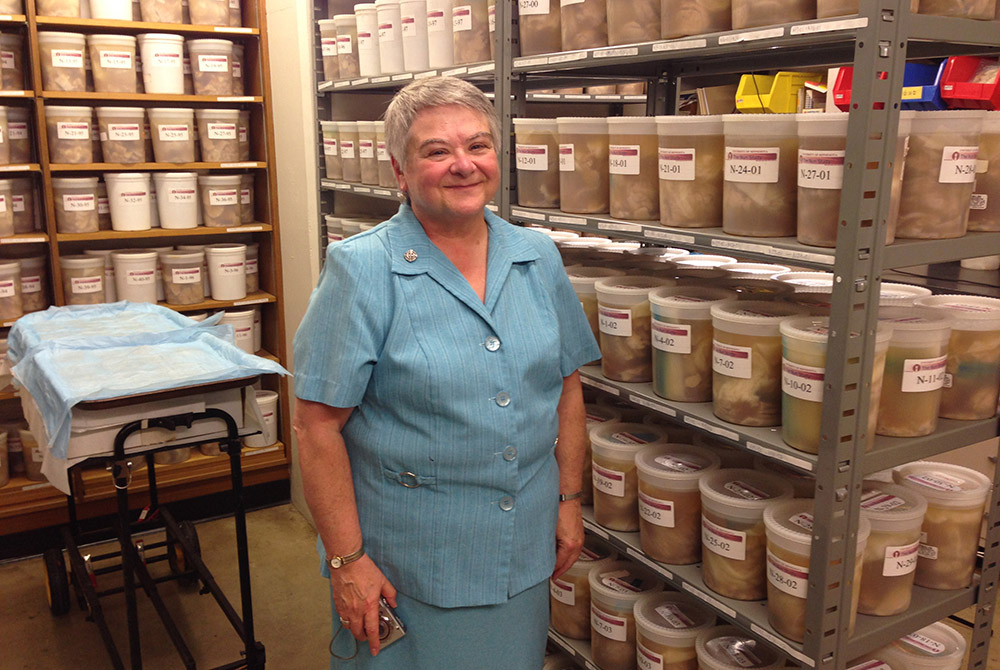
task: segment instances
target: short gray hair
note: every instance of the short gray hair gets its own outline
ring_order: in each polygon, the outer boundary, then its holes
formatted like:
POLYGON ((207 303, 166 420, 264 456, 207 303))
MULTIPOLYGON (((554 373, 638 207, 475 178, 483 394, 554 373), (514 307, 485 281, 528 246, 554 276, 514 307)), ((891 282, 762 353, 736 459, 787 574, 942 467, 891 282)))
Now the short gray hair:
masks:
POLYGON ((470 83, 454 77, 434 77, 415 81, 400 90, 391 101, 384 115, 387 150, 402 168, 406 160, 410 129, 417 115, 426 109, 450 105, 458 105, 482 114, 487 119, 495 151, 499 153, 500 141, 500 128, 493 104, 482 91, 470 83))

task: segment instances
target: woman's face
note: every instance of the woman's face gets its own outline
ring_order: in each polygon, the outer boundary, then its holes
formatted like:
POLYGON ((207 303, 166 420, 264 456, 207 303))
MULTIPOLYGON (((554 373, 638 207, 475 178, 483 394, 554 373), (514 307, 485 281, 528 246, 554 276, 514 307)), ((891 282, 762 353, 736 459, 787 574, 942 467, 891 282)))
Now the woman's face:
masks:
POLYGON ((447 105, 425 109, 417 115, 410 129, 405 164, 401 166, 393 159, 393 164, 401 189, 408 192, 413 210, 419 220, 441 224, 460 223, 482 218, 483 207, 494 197, 499 185, 499 167, 487 119, 481 114, 460 105, 447 105))

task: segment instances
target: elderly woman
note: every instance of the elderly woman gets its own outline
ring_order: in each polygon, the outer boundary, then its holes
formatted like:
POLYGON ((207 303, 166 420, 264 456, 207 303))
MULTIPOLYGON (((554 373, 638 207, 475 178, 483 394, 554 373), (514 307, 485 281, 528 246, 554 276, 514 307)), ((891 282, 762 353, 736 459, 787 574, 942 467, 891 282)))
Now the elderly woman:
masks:
POLYGON ((296 396, 295 425, 306 497, 320 534, 319 546, 335 609, 331 668, 526 670, 542 666, 548 619, 548 578, 573 564, 583 543, 580 499, 586 420, 577 368, 600 355, 552 241, 540 233, 510 225, 484 208, 499 187, 499 128, 490 102, 475 86, 450 77, 415 81, 397 94, 386 111, 386 138, 397 180, 408 200, 388 222, 329 247, 323 274, 295 340, 296 396), (377 604, 383 596, 409 630, 405 637, 380 651, 377 604), (368 641, 353 660, 344 661, 358 646, 356 641, 368 641))

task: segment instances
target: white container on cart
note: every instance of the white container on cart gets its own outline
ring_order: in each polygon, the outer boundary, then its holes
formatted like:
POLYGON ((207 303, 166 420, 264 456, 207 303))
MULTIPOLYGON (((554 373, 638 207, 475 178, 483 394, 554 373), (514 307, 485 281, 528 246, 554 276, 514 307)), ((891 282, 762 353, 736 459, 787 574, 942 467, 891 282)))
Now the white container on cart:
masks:
POLYGON ((249 448, 260 448, 274 445, 278 440, 278 404, 279 396, 277 392, 266 390, 257 390, 256 399, 263 421, 261 433, 244 438, 244 445, 249 448))
POLYGON ((401 19, 401 9, 399 0, 375 0, 378 29, 380 65, 381 73, 386 74, 404 72, 404 60, 401 19))
POLYGON ((253 324, 254 310, 249 308, 238 310, 226 310, 223 314, 220 324, 227 324, 232 325, 234 332, 234 342, 237 347, 250 354, 256 353, 253 347, 253 324))
POLYGON ((199 215, 199 200, 197 174, 193 172, 168 172, 153 174, 157 197, 157 204, 161 228, 167 229, 188 229, 197 227, 199 215))
POLYGON ((156 303, 156 270, 158 262, 157 253, 148 249, 114 251, 111 255, 115 270, 115 281, 117 293, 120 299, 135 302, 156 303))
POLYGON ((380 63, 380 54, 377 13, 375 3, 361 3, 354 6, 357 23, 359 74, 363 77, 378 76, 382 74, 380 63))
POLYGON ((245 263, 246 259, 246 244, 220 244, 205 247, 206 258, 212 297, 217 300, 240 300, 246 297, 245 263))
POLYGON ((108 190, 113 229, 119 231, 126 231, 147 230, 151 228, 150 204, 150 173, 105 173, 104 177, 108 190))
POLYGON ((138 35, 141 56, 144 90, 150 94, 184 94, 183 47, 184 39, 181 35, 153 33, 138 35))
POLYGON ((453 27, 452 12, 453 4, 452 0, 427 0, 428 63, 430 68, 437 68, 448 67, 454 64, 453 27))
POLYGON ((403 54, 404 71, 411 72, 417 72, 429 69, 427 0, 401 0, 400 4, 401 24, 401 34, 403 54))

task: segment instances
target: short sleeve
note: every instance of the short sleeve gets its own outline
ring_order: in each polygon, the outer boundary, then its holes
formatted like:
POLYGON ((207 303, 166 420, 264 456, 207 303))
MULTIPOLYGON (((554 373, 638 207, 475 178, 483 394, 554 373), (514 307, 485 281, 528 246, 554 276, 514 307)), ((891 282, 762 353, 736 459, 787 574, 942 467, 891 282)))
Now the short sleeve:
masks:
POLYGON ((550 242, 550 250, 543 254, 542 260, 546 265, 550 279, 551 295, 559 326, 561 346, 560 359, 561 374, 565 378, 581 367, 601 358, 600 350, 582 306, 564 269, 558 252, 550 242))
POLYGON ((383 346, 391 317, 391 276, 387 254, 378 237, 369 236, 330 245, 319 283, 311 295, 306 313, 294 339, 295 394, 298 398, 337 407, 354 407, 360 404, 383 346))

